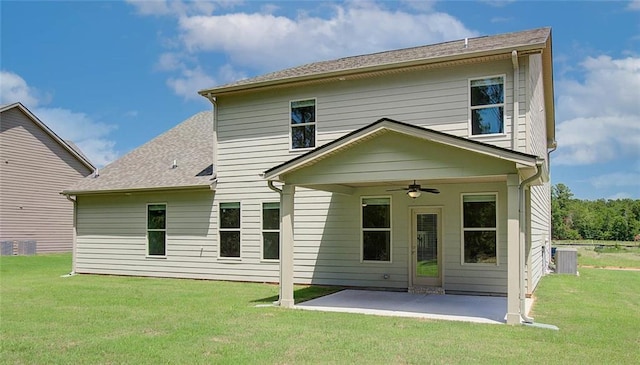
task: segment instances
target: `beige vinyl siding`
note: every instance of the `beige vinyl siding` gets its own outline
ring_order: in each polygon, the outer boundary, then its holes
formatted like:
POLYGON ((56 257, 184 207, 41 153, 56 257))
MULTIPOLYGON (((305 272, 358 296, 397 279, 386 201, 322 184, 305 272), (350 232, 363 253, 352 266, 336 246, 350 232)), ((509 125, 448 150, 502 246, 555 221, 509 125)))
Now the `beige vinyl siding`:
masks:
MULTIPOLYGON (((527 257, 527 265, 528 283, 527 288, 528 294, 533 292, 545 270, 543 259, 543 245, 549 254, 550 225, 551 207, 551 184, 547 182, 540 186, 532 186, 530 190, 531 202, 531 212, 530 227, 531 239, 528 246, 527 257)), ((528 69, 527 92, 529 101, 528 122, 528 153, 536 155, 547 160, 546 121, 546 116, 544 108, 544 94, 542 72, 542 56, 539 54, 529 55, 528 69)))
POLYGON ((425 194, 415 200, 408 198, 404 192, 390 192, 384 187, 359 188, 352 196, 335 194, 320 204, 316 202, 296 203, 295 249, 294 256, 296 282, 318 284, 407 289, 409 271, 410 207, 443 207, 443 269, 445 290, 505 294, 507 282, 506 205, 504 182, 476 184, 445 184, 433 185, 441 191, 439 195, 425 194), (468 192, 497 192, 499 204, 498 265, 479 265, 461 264, 461 227, 460 194, 468 192), (361 196, 392 196, 392 253, 391 262, 360 262, 360 200, 361 196), (326 212, 319 215, 310 210, 312 204, 316 209, 326 205, 326 212))
POLYGON ((214 191, 172 191, 172 192, 99 195, 78 196, 78 210, 76 264, 76 271, 82 273, 191 278, 222 280, 278 282, 278 263, 260 263, 259 247, 249 242, 260 241, 259 234, 254 234, 244 226, 259 225, 259 217, 255 217, 247 207, 253 205, 242 203, 243 230, 241 241, 241 260, 235 261, 218 258, 217 234, 217 206, 214 202, 214 191), (167 221, 166 258, 147 257, 146 222, 146 204, 160 201, 167 204, 167 221))
POLYGON ((37 253, 58 252, 71 251, 73 238, 73 204, 60 194, 62 190, 79 179, 90 174, 90 170, 20 110, 16 107, 3 112, 0 117, 0 241, 29 240, 37 240, 37 253))
MULTIPOLYGON (((271 266, 259 262, 260 248, 260 201, 279 199, 277 194, 269 189, 259 174, 302 153, 289 151, 289 101, 314 97, 317 101, 317 147, 385 117, 464 137, 469 136, 468 78, 497 74, 506 74, 505 95, 505 136, 479 139, 506 148, 511 146, 510 132, 513 101, 512 65, 509 60, 497 62, 399 74, 377 78, 328 83, 321 86, 274 90, 235 96, 223 96, 218 99, 218 157, 216 201, 243 201, 242 267, 248 276, 257 277, 271 266)), ((339 284, 351 286, 405 288, 408 284, 409 203, 403 193, 395 193, 392 202, 393 222, 392 263, 360 263, 360 195, 390 195, 382 188, 359 189, 351 196, 297 188, 295 197, 294 256, 294 281, 298 283, 339 284)), ((408 145, 399 135, 389 134, 376 140, 375 152, 369 144, 357 146, 342 153, 339 161, 323 161, 309 169, 294 182, 301 184, 361 180, 397 180, 400 175, 409 179, 498 175, 515 171, 512 164, 476 155, 477 163, 468 164, 469 155, 453 148, 434 146, 438 152, 426 156, 419 143, 408 145)), ((506 293, 506 265, 488 269, 460 265, 460 231, 447 228, 444 237, 449 241, 445 261, 451 261, 450 281, 445 280, 452 290, 467 290, 506 293), (478 274, 484 270, 486 276, 478 274)), ((438 198, 442 205, 452 204, 459 210, 459 194, 441 194, 438 198)), ((264 277, 264 281, 277 280, 277 271, 264 277)), ((500 249, 500 260, 506 263, 506 250, 500 249)), ((445 211, 459 220, 459 212, 445 211)))
POLYGON ((528 258, 527 263, 528 278, 530 285, 527 286, 527 292, 532 293, 539 282, 540 278, 544 275, 546 268, 543 260, 544 256, 550 254, 550 222, 551 200, 550 202, 551 187, 550 183, 546 183, 540 186, 533 186, 530 188, 531 200, 531 240, 527 254, 528 258))
MULTIPOLYGON (((267 138, 281 154, 281 163, 293 155, 288 149, 289 127, 289 101, 307 98, 317 98, 317 145, 322 145, 358 128, 368 125, 383 117, 421 126, 463 137, 469 137, 469 122, 468 79, 497 74, 506 74, 505 93, 505 126, 506 136, 479 138, 483 141, 507 148, 511 147, 510 133, 513 102, 512 66, 510 60, 479 64, 472 66, 445 67, 433 70, 409 72, 369 79, 330 82, 319 86, 310 86, 245 94, 237 96, 229 95, 218 98, 218 135, 221 155, 227 147, 224 143, 239 142, 247 146, 267 138), (282 140, 288 142, 283 145, 282 140)), ((521 82, 522 95, 525 83, 521 82)))
POLYGON ((529 64, 527 63, 528 57, 519 57, 519 81, 518 104, 519 108, 518 113, 518 121, 516 141, 515 143, 517 151, 524 152, 528 152, 527 145, 528 145, 527 140, 528 131, 529 127, 527 123, 527 106, 529 105, 528 100, 527 76, 529 73, 529 64))
POLYGON ((321 184, 380 181, 408 180, 415 179, 444 179, 502 175, 516 172, 513 163, 462 150, 458 148, 432 143, 427 143, 422 140, 405 136, 391 131, 365 142, 358 144, 342 152, 335 157, 330 157, 304 169, 287 174, 286 180, 294 184, 321 184))

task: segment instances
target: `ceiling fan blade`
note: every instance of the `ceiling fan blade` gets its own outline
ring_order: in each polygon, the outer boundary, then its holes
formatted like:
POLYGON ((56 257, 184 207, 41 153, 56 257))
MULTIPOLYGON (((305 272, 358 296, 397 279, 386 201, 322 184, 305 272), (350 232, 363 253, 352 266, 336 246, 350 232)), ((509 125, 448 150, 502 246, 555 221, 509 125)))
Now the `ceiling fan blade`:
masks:
POLYGON ((389 189, 385 191, 405 191, 410 189, 406 188, 400 188, 398 189, 389 189))
POLYGON ((418 190, 425 192, 436 194, 438 194, 440 193, 438 189, 432 188, 421 188, 418 190))

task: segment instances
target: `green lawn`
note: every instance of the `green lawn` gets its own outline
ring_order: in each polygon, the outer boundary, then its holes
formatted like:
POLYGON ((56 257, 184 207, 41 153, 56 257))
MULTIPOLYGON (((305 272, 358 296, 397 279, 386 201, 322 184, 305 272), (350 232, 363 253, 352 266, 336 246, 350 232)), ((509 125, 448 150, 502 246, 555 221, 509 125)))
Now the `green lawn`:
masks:
POLYGON ((578 266, 612 267, 633 268, 640 269, 640 246, 633 242, 600 241, 592 242, 558 241, 560 242, 554 242, 554 246, 559 247, 567 247, 568 243, 574 244, 570 247, 576 247, 578 254, 578 266))
MULTIPOLYGON (((82 275, 60 278, 70 267, 70 255, 0 258, 0 362, 4 364, 244 364, 303 364, 307 363, 416 364, 485 364, 524 363, 635 364, 640 356, 640 272, 581 269, 580 276, 552 275, 544 278, 536 293, 538 298, 533 315, 538 322, 558 325, 560 331, 518 326, 493 325, 281 309, 276 307, 255 307, 273 301, 278 291, 277 286, 263 284, 82 275)), ((324 289, 299 287, 296 299, 316 295, 324 289)))

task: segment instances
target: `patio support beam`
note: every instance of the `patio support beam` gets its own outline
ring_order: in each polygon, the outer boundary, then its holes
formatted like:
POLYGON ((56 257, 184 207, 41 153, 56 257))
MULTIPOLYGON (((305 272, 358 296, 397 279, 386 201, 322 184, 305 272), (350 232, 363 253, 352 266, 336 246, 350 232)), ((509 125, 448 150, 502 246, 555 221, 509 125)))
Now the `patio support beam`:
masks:
POLYGON ((293 286, 293 273, 294 219, 294 204, 295 186, 286 184, 282 186, 281 203, 281 226, 282 233, 280 249, 280 285, 279 306, 290 308, 294 307, 293 286))
POLYGON ((519 186, 520 180, 518 174, 512 174, 507 176, 507 249, 508 253, 507 258, 507 313, 506 318, 507 324, 520 324, 521 320, 519 302, 519 281, 521 273, 519 271, 519 250, 520 228, 519 220, 520 216, 519 211, 519 186))

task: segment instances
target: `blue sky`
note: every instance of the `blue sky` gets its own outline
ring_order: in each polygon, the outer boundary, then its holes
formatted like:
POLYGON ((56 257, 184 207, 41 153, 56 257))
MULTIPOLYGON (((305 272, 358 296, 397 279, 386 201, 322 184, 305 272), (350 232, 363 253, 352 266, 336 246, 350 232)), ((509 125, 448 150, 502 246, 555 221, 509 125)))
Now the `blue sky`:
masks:
POLYGON ((156 136, 197 112, 211 108, 209 102, 196 94, 197 90, 272 71, 309 62, 477 36, 551 26, 553 31, 554 72, 558 150, 552 154, 552 182, 567 184, 577 197, 584 199, 640 197, 640 0, 595 2, 453 1, 224 1, 69 1, 1 1, 0 103, 22 102, 63 138, 74 140, 96 165, 104 165, 156 136))

